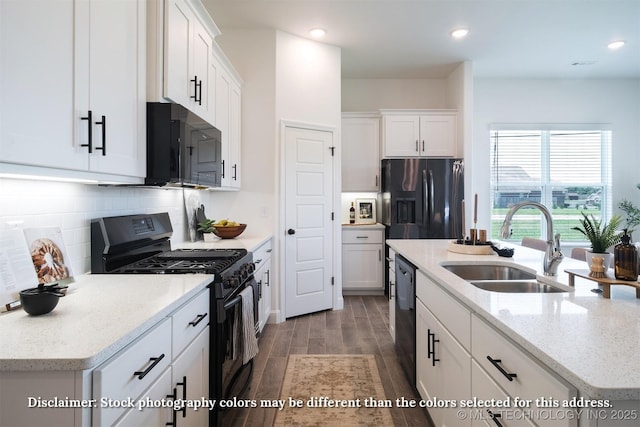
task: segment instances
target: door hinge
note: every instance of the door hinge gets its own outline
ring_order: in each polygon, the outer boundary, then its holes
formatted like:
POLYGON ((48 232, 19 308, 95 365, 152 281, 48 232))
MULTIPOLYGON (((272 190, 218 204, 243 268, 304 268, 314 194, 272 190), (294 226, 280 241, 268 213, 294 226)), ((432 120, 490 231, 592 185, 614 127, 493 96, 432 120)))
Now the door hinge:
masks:
POLYGON ((334 152, 336 147, 335 146, 332 146, 328 148, 331 150, 331 155, 334 156, 334 152))
POLYGON ((331 279, 331 285, 334 286, 334 276, 332 276, 331 279))

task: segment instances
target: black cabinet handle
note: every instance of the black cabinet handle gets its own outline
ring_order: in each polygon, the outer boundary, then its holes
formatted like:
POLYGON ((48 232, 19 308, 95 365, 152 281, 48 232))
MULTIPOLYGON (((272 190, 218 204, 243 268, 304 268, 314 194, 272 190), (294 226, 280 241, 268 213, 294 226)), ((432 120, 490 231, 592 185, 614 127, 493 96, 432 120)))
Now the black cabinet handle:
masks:
POLYGON ((189 321, 189 325, 194 327, 198 325, 207 315, 207 313, 203 313, 205 314, 198 314, 196 317, 196 319, 190 322, 189 321))
POLYGON ((487 409, 489 416, 494 422, 498 427, 503 427, 503 425, 499 422, 499 418, 501 418, 501 414, 493 413, 491 410, 487 409))
POLYGON ((86 144, 81 144, 81 147, 88 147, 88 153, 92 153, 93 152, 92 135, 92 129, 93 125, 92 118, 92 111, 88 109, 88 113, 86 117, 81 117, 81 120, 87 120, 88 122, 88 139, 86 144))
POLYGON ((258 292, 258 300, 262 299, 262 282, 260 279, 258 282, 257 280, 258 292))
POLYGON ((232 167, 234 172, 233 173, 232 179, 235 181, 237 180, 237 164, 234 164, 232 167))
POLYGON ((506 377, 509 381, 513 381, 513 378, 517 378, 517 374, 513 373, 509 373, 506 371, 504 369, 500 364, 501 363, 501 359, 494 359, 489 356, 487 356, 487 358, 496 369, 506 377))
POLYGON ((224 178, 225 176, 225 160, 222 160, 221 165, 222 172, 221 174, 221 178, 224 178))
POLYGON ((420 141, 416 140, 416 147, 415 151, 418 152, 419 152, 419 142, 420 141))
MULTIPOLYGON (((165 423, 165 426, 170 426, 177 427, 177 415, 176 417, 177 411, 174 409, 172 409, 172 421, 170 422, 165 423)), ((173 387, 173 394, 170 394, 166 395, 166 398, 175 400, 177 397, 177 389, 173 387)))
POLYGON ((432 358, 432 366, 435 366, 435 363, 440 361, 440 359, 436 358, 435 351, 435 343, 439 343, 439 339, 435 339, 435 333, 432 333, 429 328, 428 331, 428 358, 432 358))
POLYGON ((267 286, 270 286, 270 270, 267 270, 266 273, 266 279, 265 279, 267 286))
POLYGON ((95 150, 101 150, 103 156, 106 156, 106 117, 103 115, 101 116, 102 120, 94 123, 98 125, 102 126, 102 146, 100 147, 95 147, 95 150))
POLYGON ((424 153, 425 149, 425 143, 423 139, 422 141, 422 150, 424 153))
POLYGON ((197 76, 194 76, 194 79, 191 79, 190 82, 194 83, 194 90, 193 95, 190 96, 191 99, 194 99, 195 102, 198 102, 198 80, 197 76))
POLYGON ((138 371, 134 372, 134 375, 137 375, 139 380, 141 380, 159 363, 165 356, 165 354, 162 354, 158 357, 152 357, 148 360, 154 363, 150 364, 144 371, 138 371))
MULTIPOLYGON (((183 378, 182 382, 180 382, 176 383, 176 389, 173 390, 177 390, 177 387, 182 386, 183 388, 182 398, 183 402, 186 402, 187 396, 187 377, 183 375, 183 378)), ((186 403, 181 410, 182 412, 182 417, 185 418, 186 416, 186 403)))
POLYGON ((202 79, 197 83, 198 89, 198 100, 197 98, 198 105, 202 105, 202 79))

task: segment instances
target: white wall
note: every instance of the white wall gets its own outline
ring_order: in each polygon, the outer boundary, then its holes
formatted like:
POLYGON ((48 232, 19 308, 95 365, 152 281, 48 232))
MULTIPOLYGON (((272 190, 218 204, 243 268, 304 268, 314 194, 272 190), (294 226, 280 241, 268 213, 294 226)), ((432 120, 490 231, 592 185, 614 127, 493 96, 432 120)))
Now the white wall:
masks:
MULTIPOLYGON (((471 182, 473 187, 465 193, 478 193, 480 200, 489 203, 489 126, 493 123, 610 123, 613 131, 613 204, 617 204, 623 197, 640 204, 640 191, 635 187, 640 181, 640 79, 600 80, 538 80, 504 79, 475 79, 474 84, 474 110, 473 143, 469 145, 472 151, 468 157, 473 159, 471 182)), ((479 208, 479 224, 490 224, 489 209, 479 208)))
POLYGON ((278 121, 285 120, 312 123, 333 127, 339 130, 341 121, 341 90, 340 67, 341 61, 339 48, 301 38, 282 32, 277 32, 276 85, 276 117, 278 121))
POLYGON ((447 82, 443 79, 342 79, 342 112, 361 112, 376 111, 380 109, 440 109, 455 108, 451 103, 448 93, 447 82))

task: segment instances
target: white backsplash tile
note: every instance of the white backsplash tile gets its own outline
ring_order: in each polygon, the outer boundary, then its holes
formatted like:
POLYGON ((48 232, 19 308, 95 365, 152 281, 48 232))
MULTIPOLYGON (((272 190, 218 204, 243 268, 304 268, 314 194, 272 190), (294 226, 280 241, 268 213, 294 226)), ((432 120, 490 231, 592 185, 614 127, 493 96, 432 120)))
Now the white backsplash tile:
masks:
POLYGON ((185 212, 181 189, 170 190, 151 188, 107 187, 85 184, 22 180, 0 178, 0 230, 15 226, 6 223, 22 222, 17 226, 22 228, 41 227, 61 227, 64 240, 71 257, 71 266, 76 275, 90 271, 90 219, 101 217, 145 213, 168 212, 174 229, 173 243, 180 243, 184 238, 185 212))

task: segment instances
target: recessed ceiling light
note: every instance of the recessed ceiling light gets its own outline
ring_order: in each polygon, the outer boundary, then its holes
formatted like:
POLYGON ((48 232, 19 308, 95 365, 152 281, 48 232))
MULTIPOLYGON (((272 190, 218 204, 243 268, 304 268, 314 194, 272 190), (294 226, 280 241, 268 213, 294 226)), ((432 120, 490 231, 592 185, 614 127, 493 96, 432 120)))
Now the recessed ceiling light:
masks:
POLYGON ((456 29, 451 32, 450 34, 453 38, 458 39, 459 39, 463 38, 468 34, 469 30, 465 28, 459 28, 461 29, 456 29))
POLYGON ((625 41, 621 40, 617 40, 619 41, 614 41, 609 43, 608 46, 609 49, 614 50, 618 49, 624 46, 625 45, 625 41))
POLYGON ((325 36, 327 31, 321 28, 314 28, 310 30, 309 33, 313 38, 321 38, 325 36))

